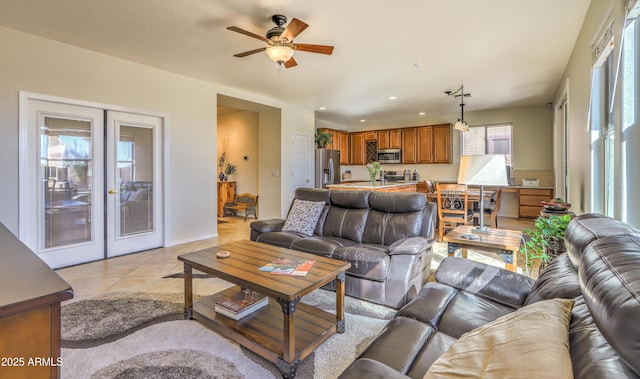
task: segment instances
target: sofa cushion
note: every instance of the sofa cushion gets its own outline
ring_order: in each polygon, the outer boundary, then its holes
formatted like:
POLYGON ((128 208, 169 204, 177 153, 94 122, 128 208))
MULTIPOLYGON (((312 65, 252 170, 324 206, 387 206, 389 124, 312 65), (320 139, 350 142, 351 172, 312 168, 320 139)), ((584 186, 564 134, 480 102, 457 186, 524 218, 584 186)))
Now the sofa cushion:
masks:
POLYGON ((309 236, 313 234, 315 228, 319 218, 325 206, 325 202, 320 201, 318 202, 296 199, 294 199, 292 207, 288 215, 282 228, 282 231, 297 232, 309 236))
POLYGON ((453 377, 476 378, 573 378, 568 339, 569 322, 574 301, 566 299, 552 299, 538 302, 525 307, 465 334, 457 341, 429 368, 424 378, 449 378, 453 377))
POLYGON ((336 206, 332 206, 329 210, 325 219, 323 230, 323 236, 329 236, 349 239, 358 243, 362 242, 362 237, 369 209, 354 209, 344 208, 336 206))
POLYGON ((365 191, 333 191, 330 196, 331 204, 341 208, 356 209, 369 209, 369 199, 371 192, 365 191))
POLYGON ((362 238, 362 242, 385 245, 390 245, 396 241, 402 239, 420 235, 423 217, 421 211, 417 211, 402 213, 388 213, 375 210, 370 210, 365 226, 362 238))
POLYGON ((346 272, 353 276, 376 281, 384 281, 387 279, 390 262, 390 258, 384 246, 367 244, 358 244, 356 245, 336 248, 330 258, 346 261, 351 263, 351 268, 346 272))
POLYGON ((618 220, 599 214, 584 214, 573 218, 567 227, 565 234, 565 245, 573 266, 578 267, 581 254, 588 245, 595 240, 601 238, 618 235, 640 235, 640 231, 633 227, 618 220))
POLYGON ((302 239, 307 236, 300 233, 277 231, 259 234, 256 238, 256 241, 272 245, 290 249, 294 242, 302 239))
POLYGON ((581 296, 581 291, 577 271, 571 262, 567 253, 563 253, 552 260, 539 276, 530 292, 527 296, 525 304, 531 304, 538 301, 554 298, 561 298, 572 299, 581 296))
POLYGON ((581 256, 579 274, 584 300, 596 325, 611 346, 637 375, 640 375, 640 363, 638 352, 640 348, 640 323, 638 319, 640 312, 640 236, 614 236, 599 239, 588 246, 581 256))
POLYGON ((370 195, 369 200, 371 209, 387 213, 403 213, 423 210, 427 203, 427 197, 420 193, 394 193, 374 192, 370 195))
POLYGON ((293 242, 292 248, 299 251, 330 257, 334 250, 341 247, 355 245, 355 242, 347 239, 336 237, 330 237, 313 236, 305 238, 293 242))

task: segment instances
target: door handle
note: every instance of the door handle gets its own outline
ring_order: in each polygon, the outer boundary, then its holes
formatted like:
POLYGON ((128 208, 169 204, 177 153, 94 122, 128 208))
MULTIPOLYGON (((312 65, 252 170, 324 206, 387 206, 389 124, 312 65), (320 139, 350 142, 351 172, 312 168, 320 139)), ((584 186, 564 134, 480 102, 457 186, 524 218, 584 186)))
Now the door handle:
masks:
POLYGON ((108 192, 108 194, 112 195, 121 193, 117 191, 116 191, 113 189, 109 189, 108 192))

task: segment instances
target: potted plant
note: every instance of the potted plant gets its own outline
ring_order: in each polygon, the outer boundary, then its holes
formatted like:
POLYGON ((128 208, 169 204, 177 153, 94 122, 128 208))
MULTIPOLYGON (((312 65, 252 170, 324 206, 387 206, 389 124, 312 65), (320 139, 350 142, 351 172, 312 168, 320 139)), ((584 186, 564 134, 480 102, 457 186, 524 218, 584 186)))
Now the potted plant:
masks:
POLYGON ((322 148, 327 148, 327 146, 331 144, 332 140, 332 135, 330 132, 326 131, 316 131, 314 137, 317 147, 322 148))
POLYGON ((564 237, 567 226, 572 218, 568 213, 564 215, 553 215, 546 217, 541 216, 535 219, 535 229, 525 229, 524 232, 531 238, 523 245, 520 250, 526 261, 527 273, 530 277, 533 267, 537 262, 542 270, 552 259, 566 251, 564 243, 564 237))

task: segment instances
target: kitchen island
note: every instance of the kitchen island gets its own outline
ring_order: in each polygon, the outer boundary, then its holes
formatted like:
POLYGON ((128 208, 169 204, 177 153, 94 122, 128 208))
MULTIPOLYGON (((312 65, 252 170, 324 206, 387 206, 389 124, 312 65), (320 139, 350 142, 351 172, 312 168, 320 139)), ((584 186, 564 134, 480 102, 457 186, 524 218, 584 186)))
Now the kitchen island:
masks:
POLYGON ((360 181, 358 182, 350 182, 338 184, 328 184, 327 188, 331 190, 362 190, 380 192, 416 192, 417 185, 417 181, 409 181, 387 182, 381 184, 377 181, 374 186, 370 181, 360 181))

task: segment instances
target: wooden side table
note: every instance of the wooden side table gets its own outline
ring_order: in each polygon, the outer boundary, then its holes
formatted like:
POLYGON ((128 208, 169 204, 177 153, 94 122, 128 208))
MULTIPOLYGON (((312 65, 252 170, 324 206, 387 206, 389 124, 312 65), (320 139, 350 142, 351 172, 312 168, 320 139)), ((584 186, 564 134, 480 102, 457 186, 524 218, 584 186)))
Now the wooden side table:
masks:
POLYGON ((467 249, 493 253, 501 257, 505 263, 505 268, 510 271, 517 272, 517 256, 519 251, 522 235, 521 231, 502 229, 490 229, 490 233, 486 234, 478 233, 473 233, 474 226, 459 226, 443 236, 443 241, 448 243, 448 256, 454 256, 456 250, 462 248, 462 257, 467 259, 467 249), (471 234, 480 237, 477 239, 467 239, 462 236, 467 234, 471 234))

